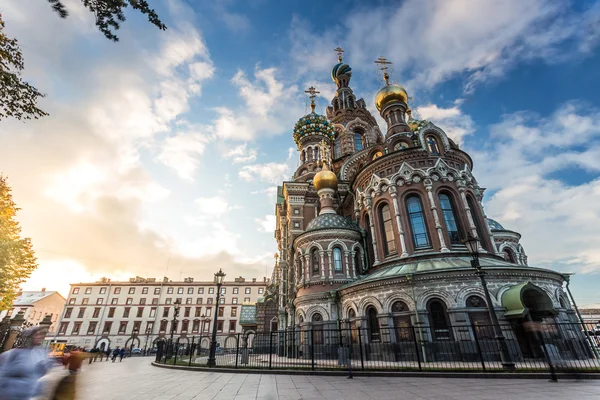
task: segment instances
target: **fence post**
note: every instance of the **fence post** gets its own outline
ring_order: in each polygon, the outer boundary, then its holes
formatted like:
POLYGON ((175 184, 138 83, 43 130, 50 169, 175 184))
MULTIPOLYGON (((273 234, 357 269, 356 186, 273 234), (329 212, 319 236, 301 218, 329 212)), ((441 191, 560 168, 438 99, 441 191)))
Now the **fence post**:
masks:
POLYGON ((348 379, 353 379, 352 368, 352 348, 353 346, 351 334, 351 329, 349 321, 347 323, 347 335, 348 355, 348 369, 349 374, 348 379))
POLYGON ((311 365, 313 372, 315 369, 314 348, 314 337, 313 326, 311 326, 310 334, 311 332, 310 339, 310 343, 311 361, 311 365))
POLYGON ((415 352, 418 364, 418 369, 421 373, 422 370, 422 366, 421 362, 419 344, 417 340, 415 327, 411 324, 412 331, 412 335, 415 348, 415 352))
POLYGON ((191 344, 189 350, 189 361, 188 366, 191 366, 193 353, 194 347, 195 336, 192 336, 192 339, 191 344))
POLYGON ((269 333, 269 369, 273 368, 272 367, 272 355, 273 349, 272 351, 273 339, 273 333, 271 330, 269 333))
POLYGON ((178 352, 179 348, 179 337, 178 340, 174 343, 173 348, 174 346, 174 360, 173 365, 176 365, 178 352))
POLYGON ((473 321, 471 321, 471 325, 473 334, 475 341, 476 346, 480 359, 483 371, 485 372, 486 370, 484 359, 479 341, 477 332, 476 327, 473 321))
POLYGON ((551 357, 548 353, 548 349, 546 346, 543 336, 543 332, 539 331, 537 335, 540 340, 542 347, 543 354, 544 354, 548 363, 549 367, 550 377, 551 375, 550 381, 557 382, 558 382, 553 363, 552 362, 551 357))
POLYGON ((361 327, 357 327, 358 332, 359 348, 360 352, 361 368, 364 372, 364 360, 362 342, 362 337, 361 332, 362 328, 361 327))
POLYGON ((240 337, 240 333, 237 334, 236 352, 236 361, 235 366, 236 370, 238 368, 239 350, 240 337))

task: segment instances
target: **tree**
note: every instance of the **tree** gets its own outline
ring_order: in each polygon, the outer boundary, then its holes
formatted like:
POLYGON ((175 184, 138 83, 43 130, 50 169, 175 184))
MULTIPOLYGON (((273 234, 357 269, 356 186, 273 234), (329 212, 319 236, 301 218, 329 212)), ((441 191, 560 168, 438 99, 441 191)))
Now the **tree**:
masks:
MULTIPOLYGON (((8 38, 4 32, 4 23, 0 13, 0 121, 11 117, 21 120, 37 119, 48 114, 36 106, 38 99, 45 96, 33 86, 21 80, 21 73, 24 68, 24 62, 17 40, 8 38)), ((83 4, 95 17, 96 25, 106 38, 115 42, 119 40, 115 33, 120 27, 120 23, 125 22, 124 10, 128 6, 148 17, 149 22, 162 30, 166 30, 166 25, 162 23, 157 14, 149 5, 146 0, 81 0, 83 4)), ((61 18, 68 18, 68 10, 60 0, 48 0, 53 10, 58 13, 61 18)))
POLYGON ((19 209, 13 201, 10 188, 5 177, 0 174, 0 310, 5 310, 10 308, 16 297, 20 286, 31 274, 37 267, 37 261, 29 238, 21 238, 21 229, 18 222, 15 219, 16 214, 19 209))

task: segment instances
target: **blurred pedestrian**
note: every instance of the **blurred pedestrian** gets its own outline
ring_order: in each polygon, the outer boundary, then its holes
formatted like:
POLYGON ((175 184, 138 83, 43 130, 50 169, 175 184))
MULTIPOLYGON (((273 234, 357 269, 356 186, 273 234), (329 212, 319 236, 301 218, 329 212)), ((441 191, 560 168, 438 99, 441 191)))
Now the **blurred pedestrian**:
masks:
POLYGON ((123 358, 125 355, 125 348, 121 348, 119 352, 119 353, 120 360, 118 361, 122 362, 123 358))
POLYGON ((39 347, 46 336, 47 330, 44 326, 35 326, 25 330, 20 334, 24 344, 18 348, 12 349, 0 355, 0 400, 27 400, 36 395, 38 390, 37 381, 49 371, 53 366, 57 365, 55 361, 49 358, 46 349, 39 347))
POLYGON ((106 356, 106 361, 109 361, 110 356, 111 352, 111 350, 108 346, 105 352, 106 356))
POLYGON ((115 362, 118 355, 119 355, 120 351, 119 347, 117 345, 117 348, 113 351, 112 356, 112 360, 113 364, 115 362))

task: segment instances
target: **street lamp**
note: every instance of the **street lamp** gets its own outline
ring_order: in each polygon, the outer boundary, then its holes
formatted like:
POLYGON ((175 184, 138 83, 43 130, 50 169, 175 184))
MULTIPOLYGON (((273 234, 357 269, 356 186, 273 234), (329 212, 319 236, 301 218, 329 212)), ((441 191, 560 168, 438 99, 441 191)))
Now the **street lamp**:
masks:
POLYGON ((221 292, 221 288, 225 275, 220 268, 219 272, 215 273, 215 281, 217 285, 217 292, 215 310, 211 344, 209 356, 207 364, 208 367, 212 367, 216 366, 216 347, 217 343, 216 338, 217 330, 217 326, 218 310, 221 292))
POLYGON ((174 344, 173 340, 175 331, 176 330, 177 318, 179 313, 180 307, 180 302, 178 298, 174 303, 174 314, 171 328, 170 339, 170 343, 171 355, 174 348, 174 344))
POLYGON ((485 296, 489 315, 492 323, 496 339, 499 347, 502 365, 504 369, 511 370, 515 370, 515 365, 511 358, 507 345, 495 312, 485 277, 486 273, 482 268, 479 262, 479 239, 469 234, 467 238, 463 242, 472 256, 471 265, 476 271, 476 275, 480 277, 485 296))

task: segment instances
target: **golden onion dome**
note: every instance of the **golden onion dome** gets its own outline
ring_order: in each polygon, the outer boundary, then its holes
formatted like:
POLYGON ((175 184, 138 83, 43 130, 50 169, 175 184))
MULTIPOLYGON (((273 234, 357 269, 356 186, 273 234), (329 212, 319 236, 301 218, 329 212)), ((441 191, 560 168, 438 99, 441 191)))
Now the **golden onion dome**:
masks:
POLYGON ((323 164, 323 169, 314 176, 313 184, 318 191, 322 189, 327 188, 337 190, 338 184, 338 180, 336 174, 328 168, 326 163, 323 164))
POLYGON ((391 84, 384 87, 377 93, 375 102, 377 108, 379 112, 389 103, 393 101, 400 101, 408 104, 408 95, 405 89, 401 85, 397 84, 391 84))

